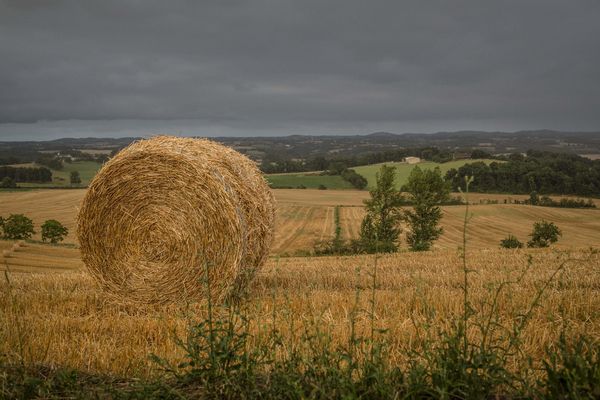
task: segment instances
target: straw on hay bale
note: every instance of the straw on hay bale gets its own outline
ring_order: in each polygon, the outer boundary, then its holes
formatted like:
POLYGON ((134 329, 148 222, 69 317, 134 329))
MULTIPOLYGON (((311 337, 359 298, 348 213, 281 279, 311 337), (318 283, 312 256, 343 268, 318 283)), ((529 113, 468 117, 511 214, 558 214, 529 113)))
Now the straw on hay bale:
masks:
POLYGON ((219 299, 242 290, 268 255, 273 236, 274 204, 272 194, 262 175, 253 162, 234 150, 208 140, 160 136, 130 145, 105 164, 93 180, 83 200, 77 219, 77 230, 83 260, 90 272, 110 294, 140 302, 157 303, 198 299, 206 296, 206 271, 213 299, 219 299))

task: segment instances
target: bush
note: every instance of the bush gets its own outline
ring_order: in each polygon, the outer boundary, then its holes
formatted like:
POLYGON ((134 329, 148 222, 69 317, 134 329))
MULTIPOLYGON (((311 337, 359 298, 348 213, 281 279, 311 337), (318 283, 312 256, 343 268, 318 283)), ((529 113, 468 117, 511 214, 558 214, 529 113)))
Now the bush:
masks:
POLYGON ((42 242, 48 240, 54 244, 65 239, 63 238, 68 235, 68 229, 64 226, 58 221, 54 220, 46 220, 42 226, 42 242))
POLYGON ((78 171, 72 171, 70 175, 70 183, 73 185, 77 185, 81 183, 81 180, 80 175, 78 171))
POLYGON ((542 248, 549 247, 549 245, 558 241, 559 236, 562 236, 562 232, 555 224, 551 222, 547 222, 542 220, 534 223, 532 232, 530 235, 532 238, 527 244, 528 247, 533 248, 542 248))
POLYGON ((3 238, 7 239, 16 240, 21 240, 30 238, 34 234, 33 221, 29 218, 22 214, 11 214, 8 218, 3 220, 2 226, 3 232, 3 238))
POLYGON ((510 234, 504 239, 500 242, 500 246, 503 248, 510 249, 522 248, 523 247, 523 243, 518 240, 514 235, 510 234))
POLYGON ((318 186, 318 190, 326 190, 327 188, 325 185, 321 184, 318 186))
POLYGON ((0 188, 16 188, 17 186, 16 182, 11 177, 5 176, 0 183, 0 188))
POLYGON ((341 177, 345 180, 352 184, 355 188, 362 190, 363 189, 367 186, 368 182, 363 176, 355 172, 355 170, 351 169, 346 169, 341 173, 341 177))

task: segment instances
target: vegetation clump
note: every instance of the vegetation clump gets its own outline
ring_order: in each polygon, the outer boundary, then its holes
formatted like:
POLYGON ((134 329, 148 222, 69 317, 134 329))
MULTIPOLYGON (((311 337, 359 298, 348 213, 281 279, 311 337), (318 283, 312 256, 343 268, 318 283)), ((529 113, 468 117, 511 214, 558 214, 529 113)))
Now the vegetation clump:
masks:
POLYGON ((600 185, 600 160, 593 160, 573 154, 544 152, 545 151, 528 151, 526 155, 518 154, 513 154, 507 157, 500 158, 499 162, 493 162, 488 165, 482 162, 468 163, 457 169, 450 169, 445 176, 451 182, 453 191, 458 189, 466 176, 472 176, 474 179, 472 191, 476 192, 517 193, 527 194, 536 191, 536 197, 538 193, 557 194, 570 194, 582 196, 597 196, 600 185))
POLYGON ((10 176, 6 176, 1 180, 0 184, 0 188, 16 188, 18 187, 16 183, 13 178, 9 177, 10 176))
POLYGON ((8 218, 4 219, 0 217, 0 226, 3 232, 3 238, 11 240, 22 240, 31 238, 32 235, 35 234, 33 222, 31 219, 22 214, 11 214, 8 218))
POLYGON ((553 222, 549 222, 542 220, 534 223, 530 241, 528 241, 527 246, 531 248, 543 248, 548 247, 552 244, 558 241, 559 237, 562 236, 562 232, 553 222))
POLYGON ((429 250, 433 242, 438 239, 442 231, 439 222, 442 216, 440 205, 449 203, 453 204, 462 203, 459 199, 451 199, 449 195, 449 186, 444 180, 439 169, 425 170, 415 167, 410 174, 408 183, 402 189, 408 193, 408 199, 404 198, 399 190, 395 186, 395 167, 383 164, 376 176, 376 186, 369 191, 371 197, 364 201, 366 213, 362 221, 360 229, 360 235, 358 239, 345 242, 339 234, 339 223, 336 223, 336 234, 333 240, 316 244, 314 253, 318 255, 328 254, 391 253, 399 250, 402 221, 406 221, 410 229, 407 235, 407 240, 410 250, 415 251, 429 250), (403 211, 402 206, 412 205, 413 209, 403 211))
POLYGON ((3 165, 0 168, 0 179, 3 179, 7 177, 11 179, 15 182, 26 182, 43 183, 52 181, 52 174, 51 170, 45 167, 15 167, 3 165))
POLYGON ((402 201, 400 193, 395 187, 394 183, 395 173, 395 167, 390 167, 384 164, 376 176, 376 187, 370 190, 370 194, 371 198, 365 201, 366 214, 362 222, 360 230, 360 246, 365 253, 386 252, 394 252, 398 250, 398 238, 401 232, 400 223, 402 219, 402 214, 400 208, 402 201))
POLYGON ((70 181, 71 185, 77 185, 81 184, 81 179, 80 175, 78 171, 71 171, 70 176, 70 181))
POLYGON ((506 239, 501 240, 500 245, 502 248, 511 249, 523 248, 523 243, 518 240, 514 235, 510 234, 505 238, 506 239))
POLYGON ((53 244, 63 241, 68 234, 68 229, 57 220, 52 219, 50 220, 46 220, 41 227, 42 241, 48 241, 53 244))
POLYGON ((407 183, 402 189, 408 194, 413 204, 413 209, 405 211, 404 215, 410 229, 407 235, 407 241, 411 250, 416 251, 424 251, 430 249, 434 241, 438 239, 444 229, 438 226, 442 216, 442 212, 439 205, 449 200, 450 187, 444 180, 438 167, 433 170, 422 170, 417 166, 412 170, 407 183))

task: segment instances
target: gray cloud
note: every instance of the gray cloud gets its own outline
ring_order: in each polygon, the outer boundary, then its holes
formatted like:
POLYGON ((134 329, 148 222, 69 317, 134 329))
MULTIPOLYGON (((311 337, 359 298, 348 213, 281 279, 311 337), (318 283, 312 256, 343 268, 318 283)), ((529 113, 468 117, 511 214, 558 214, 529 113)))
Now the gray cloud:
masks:
POLYGON ((98 135, 157 130, 181 130, 183 134, 203 132, 221 134, 356 132, 363 130, 513 129, 542 128, 594 130, 600 128, 600 3, 592 0, 518 0, 495 2, 452 0, 398 2, 394 1, 304 0, 121 1, 0 0, 0 137, 66 134, 74 127, 98 135))

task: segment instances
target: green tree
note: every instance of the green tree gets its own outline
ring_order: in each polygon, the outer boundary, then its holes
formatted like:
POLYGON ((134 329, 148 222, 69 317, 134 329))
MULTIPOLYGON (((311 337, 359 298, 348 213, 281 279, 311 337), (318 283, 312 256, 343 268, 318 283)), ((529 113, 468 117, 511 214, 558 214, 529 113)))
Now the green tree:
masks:
POLYGON ((376 185, 374 189, 370 190, 371 199, 365 200, 365 205, 367 213, 362 222, 360 233, 360 246, 362 250, 369 253, 378 252, 395 252, 398 248, 398 238, 401 231, 400 223, 402 219, 401 209, 400 208, 402 201, 401 195, 394 185, 395 175, 395 167, 390 167, 384 164, 376 175, 376 185))
POLYGON ((531 240, 527 244, 528 247, 533 248, 540 248, 549 247, 549 245, 558 241, 559 236, 563 236, 561 230, 553 223, 542 220, 534 223, 532 233, 530 234, 531 240))
POLYGON ((70 174, 70 182, 72 185, 76 185, 81 183, 81 180, 80 175, 78 171, 72 171, 70 174))
POLYGON ((501 240, 500 245, 502 248, 512 249, 517 248, 521 248, 523 247, 523 243, 518 240, 514 235, 510 234, 505 238, 506 239, 501 240))
POLYGON ((0 188, 16 188, 17 186, 16 182, 11 177, 5 176, 0 183, 0 188))
POLYGON ((404 216, 406 221, 410 227, 410 231, 407 235, 407 241, 411 250, 416 251, 425 251, 430 249, 434 241, 439 238, 443 230, 438 225, 443 213, 438 205, 449 199, 450 188, 448 183, 443 178, 439 168, 422 170, 417 165, 410 173, 407 184, 402 189, 408 193, 414 209, 405 211, 404 216))
POLYGON ((529 202, 530 205, 539 205, 540 203, 540 198, 537 192, 535 190, 530 193, 529 202))
POLYGON ((24 215, 22 214, 11 214, 8 218, 3 220, 2 228, 3 230, 3 236, 5 239, 20 240, 30 238, 34 234, 33 221, 24 215))
POLYGON ((68 229, 64 226, 57 220, 46 220, 42 226, 42 241, 46 241, 48 240, 53 244, 63 240, 68 234, 68 229))

